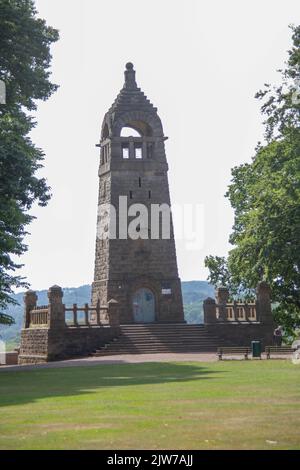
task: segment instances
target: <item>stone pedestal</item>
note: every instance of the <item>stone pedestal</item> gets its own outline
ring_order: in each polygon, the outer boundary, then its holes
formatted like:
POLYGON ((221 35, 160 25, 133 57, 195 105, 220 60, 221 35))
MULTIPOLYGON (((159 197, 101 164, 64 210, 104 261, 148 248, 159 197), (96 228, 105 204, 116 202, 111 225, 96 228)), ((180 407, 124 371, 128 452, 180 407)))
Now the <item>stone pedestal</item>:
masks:
POLYGON ((220 321, 227 321, 227 312, 226 305, 228 301, 229 297, 229 290, 225 287, 218 287, 216 291, 216 298, 218 306, 218 310, 219 314, 218 319, 220 321))
POLYGON ((268 284, 264 280, 258 284, 256 291, 257 299, 256 303, 257 307, 258 319, 261 323, 268 324, 273 324, 274 322, 271 307, 271 290, 268 284))
POLYGON ((63 294, 62 288, 54 284, 48 291, 49 306, 48 311, 48 327, 52 329, 62 329, 66 327, 65 320, 65 315, 64 306, 62 302, 63 294))
POLYGON ((29 290, 24 294, 24 317, 23 328, 29 328, 30 324, 30 312, 36 307, 37 301, 37 296, 35 291, 29 290))
POLYGON ((204 322, 205 324, 209 324, 216 323, 217 319, 216 318, 216 304, 215 300, 211 298, 206 298, 203 303, 204 317, 204 322))

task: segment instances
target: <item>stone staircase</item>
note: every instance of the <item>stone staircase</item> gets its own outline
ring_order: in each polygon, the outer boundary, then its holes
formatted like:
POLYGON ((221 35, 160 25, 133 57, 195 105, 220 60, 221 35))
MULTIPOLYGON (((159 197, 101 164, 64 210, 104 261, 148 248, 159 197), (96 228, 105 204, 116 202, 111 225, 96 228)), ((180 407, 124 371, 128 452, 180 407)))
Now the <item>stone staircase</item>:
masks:
POLYGON ((92 355, 97 356, 127 354, 173 353, 212 352, 216 352, 219 345, 216 338, 208 333, 204 325, 198 325, 174 323, 172 324, 143 324, 121 325, 121 335, 101 348, 95 351, 92 355))

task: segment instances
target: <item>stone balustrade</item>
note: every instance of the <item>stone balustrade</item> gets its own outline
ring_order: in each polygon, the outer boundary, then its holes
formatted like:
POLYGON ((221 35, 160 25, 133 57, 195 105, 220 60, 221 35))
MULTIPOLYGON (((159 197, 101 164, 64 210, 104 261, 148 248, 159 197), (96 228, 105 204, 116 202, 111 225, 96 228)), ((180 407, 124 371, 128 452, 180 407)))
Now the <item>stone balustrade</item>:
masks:
POLYGON ((219 287, 216 291, 215 299, 208 298, 203 302, 204 312, 204 323, 207 331, 216 337, 220 346, 250 346, 252 340, 257 340, 261 341, 262 345, 272 344, 272 340, 274 328, 274 321, 271 308, 270 287, 264 282, 260 282, 257 287, 256 292, 256 298, 248 302, 237 300, 229 302, 229 290, 225 287, 219 287))
POLYGON ((235 301, 229 303, 229 290, 225 287, 219 287, 216 291, 216 299, 208 298, 204 301, 204 323, 207 324, 214 323, 239 322, 243 323, 259 322, 268 323, 273 322, 272 312, 271 311, 270 288, 265 282, 261 282, 257 287, 256 294, 256 299, 249 302, 235 301))
POLYGON ((67 307, 59 300, 62 299, 62 295, 57 297, 58 286, 54 286, 49 291, 48 295, 50 301, 48 305, 40 306, 36 305, 37 298, 35 292, 29 291, 24 295, 25 307, 25 328, 42 327, 49 327, 51 323, 53 324, 53 317, 51 320, 51 314, 59 322, 59 326, 71 327, 92 326, 97 326, 113 324, 118 325, 118 319, 116 313, 116 305, 118 304, 114 299, 110 300, 106 306, 100 306, 99 300, 95 306, 91 306, 87 303, 81 307, 74 303, 71 307, 67 307), (53 299, 52 293, 55 292, 56 297, 53 299), (80 318, 80 312, 83 312, 83 316, 80 318), (28 315, 29 321, 26 322, 26 318, 28 315), (57 309, 61 315, 57 315, 57 309), (35 302, 31 302, 33 298, 35 302))
MULTIPOLYGON (((256 302, 246 303, 248 302, 241 302, 233 301, 232 303, 228 302, 226 305, 226 313, 225 320, 228 321, 250 322, 254 322, 258 321, 256 306, 256 302)), ((218 313, 222 306, 223 305, 216 304, 216 314, 217 318, 220 317, 218 313)))
POLYGON ((53 286, 48 290, 49 305, 37 306, 37 294, 33 291, 26 291, 24 298, 24 326, 21 333, 21 339, 19 363, 34 363, 62 359, 79 355, 85 355, 104 344, 119 336, 120 332, 118 302, 112 299, 105 306, 101 306, 99 301, 94 305, 85 304, 81 307, 74 303, 71 307, 66 307, 63 303, 63 290, 58 286, 53 286))
POLYGON ((35 327, 38 326, 44 326, 46 327, 48 323, 48 306, 47 308, 40 309, 42 308, 37 308, 33 310, 30 311, 30 319, 29 328, 35 327))

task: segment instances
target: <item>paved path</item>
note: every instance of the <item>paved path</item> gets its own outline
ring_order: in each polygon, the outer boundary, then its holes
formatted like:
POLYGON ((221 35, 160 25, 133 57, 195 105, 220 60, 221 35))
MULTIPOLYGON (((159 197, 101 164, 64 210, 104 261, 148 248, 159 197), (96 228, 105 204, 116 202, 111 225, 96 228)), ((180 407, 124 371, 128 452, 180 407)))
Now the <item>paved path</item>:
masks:
POLYGON ((0 371, 17 371, 32 370, 48 368, 73 367, 84 366, 91 366, 107 364, 124 364, 152 362, 181 362, 185 361, 194 362, 213 362, 217 360, 215 353, 167 353, 165 354, 156 354, 124 355, 115 355, 99 357, 88 357, 48 363, 44 364, 30 365, 22 365, 6 366, 4 365, 0 367, 0 371))
MULTIPOLYGON (((216 353, 156 353, 158 354, 122 355, 115 355, 99 357, 86 357, 34 365, 16 365, 10 366, 0 365, 0 372, 11 371, 21 371, 41 369, 70 367, 89 366, 119 364, 129 364, 153 362, 216 362, 217 358, 216 353)), ((291 357, 283 356, 272 357, 272 359, 291 360, 291 357)), ((231 357, 232 360, 244 360, 243 357, 231 357)), ((266 360, 265 354, 263 354, 262 359, 266 360)))

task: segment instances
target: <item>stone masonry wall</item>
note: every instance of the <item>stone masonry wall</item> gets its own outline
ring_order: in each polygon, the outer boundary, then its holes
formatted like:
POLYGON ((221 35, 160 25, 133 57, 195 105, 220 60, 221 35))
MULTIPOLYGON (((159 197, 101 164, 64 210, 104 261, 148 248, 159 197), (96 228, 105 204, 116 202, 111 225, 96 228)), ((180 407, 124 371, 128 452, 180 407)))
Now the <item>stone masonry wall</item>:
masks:
MULTIPOLYGON (((216 291, 216 299, 207 298, 203 303, 204 311, 204 321, 207 332, 217 338, 219 346, 250 346, 252 341, 261 341, 263 348, 273 344, 273 334, 275 325, 271 307, 271 292, 270 288, 266 282, 262 281, 258 283, 256 290, 256 299, 251 304, 255 309, 255 321, 249 319, 238 321, 237 318, 233 321, 227 317, 227 309, 229 305, 232 309, 233 303, 228 304, 229 290, 225 287, 219 287, 216 291)), ((238 303, 246 308, 247 304, 238 303)))
MULTIPOLYGON (((88 320, 85 325, 78 325, 74 319, 73 326, 67 325, 65 316, 66 310, 62 301, 63 297, 63 290, 58 286, 52 286, 48 291, 49 304, 46 309, 46 317, 39 317, 36 324, 35 315, 40 311, 36 305, 37 299, 35 292, 31 291, 26 292, 24 298, 25 307, 24 310, 24 327, 21 332, 21 340, 19 360, 20 364, 45 362, 70 358, 78 356, 85 356, 109 342, 120 335, 118 305, 116 301, 112 299, 108 302, 107 308, 103 308, 109 322, 107 325, 99 324, 97 317, 102 310, 97 310, 96 323, 90 323, 88 320)), ((77 309, 72 313, 76 316, 77 309)), ((94 315, 96 310, 91 310, 94 315)))
POLYGON ((32 363, 38 363, 66 359, 78 356, 86 356, 94 350, 99 348, 120 335, 120 331, 119 327, 101 326, 103 327, 68 327, 62 330, 58 330, 45 328, 41 328, 23 329, 21 333, 21 348, 19 358, 19 364, 32 363))
POLYGON ((210 334, 218 338, 218 346, 251 346, 251 341, 261 341, 262 345, 262 348, 273 344, 273 333, 274 329, 273 325, 267 324, 268 325, 260 324, 242 324, 226 323, 222 324, 209 324, 205 325, 206 331, 210 334))

